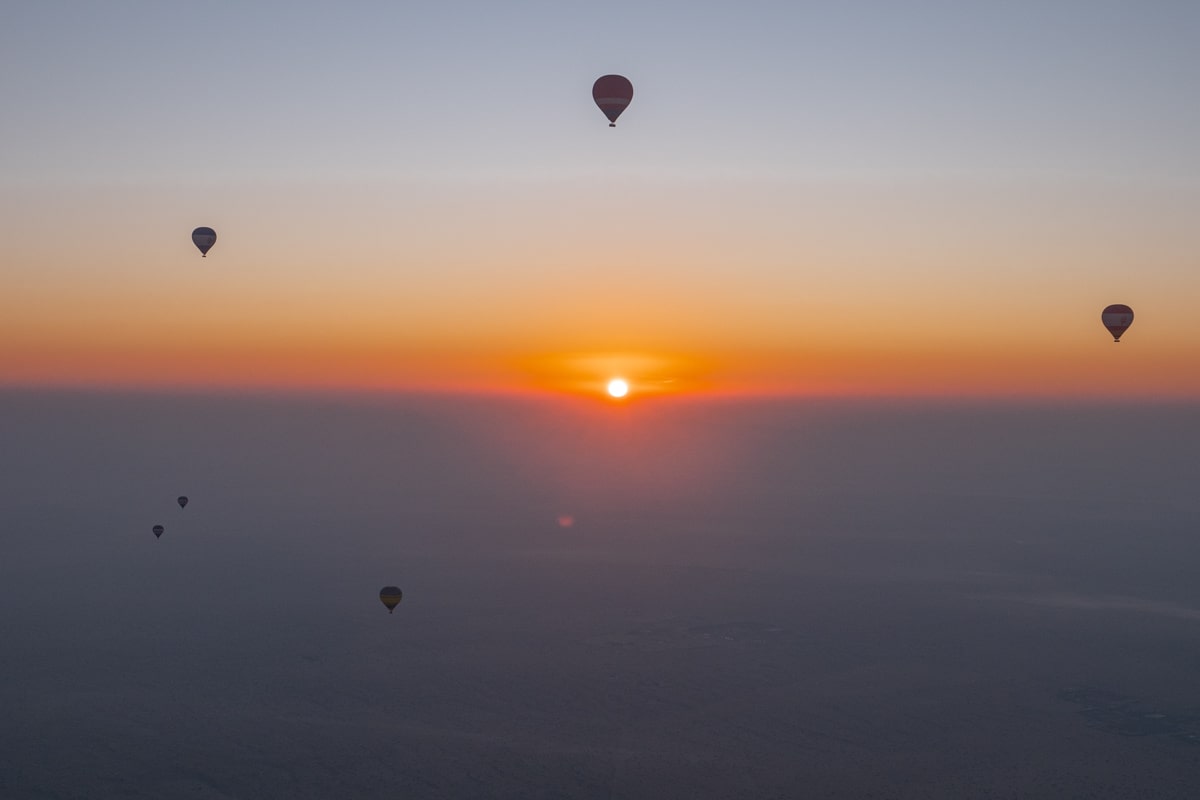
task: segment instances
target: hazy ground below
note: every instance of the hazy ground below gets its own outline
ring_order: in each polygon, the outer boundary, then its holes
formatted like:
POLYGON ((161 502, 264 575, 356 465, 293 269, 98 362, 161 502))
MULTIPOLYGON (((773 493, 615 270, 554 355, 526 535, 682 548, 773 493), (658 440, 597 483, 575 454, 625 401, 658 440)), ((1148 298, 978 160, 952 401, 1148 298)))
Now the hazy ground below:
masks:
POLYGON ((10 392, 0 395, 0 796, 15 798, 507 797, 1193 798, 1200 783, 1200 407, 810 401, 598 402, 480 398, 252 398, 10 392), (403 604, 389 616, 376 595, 388 583, 404 589, 403 604))

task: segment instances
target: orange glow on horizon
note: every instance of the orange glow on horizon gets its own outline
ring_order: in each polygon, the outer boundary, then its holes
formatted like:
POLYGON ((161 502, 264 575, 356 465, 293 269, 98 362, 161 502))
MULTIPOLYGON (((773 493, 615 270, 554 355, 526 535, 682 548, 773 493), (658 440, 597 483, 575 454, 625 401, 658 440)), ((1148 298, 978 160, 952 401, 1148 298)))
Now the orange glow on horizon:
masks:
POLYGON ((327 346, 185 346, 169 342, 146 342, 135 348, 100 342, 85 346, 63 342, 30 346, 0 345, 0 386, 96 386, 148 388, 427 391, 503 393, 547 393, 608 398, 607 383, 617 374, 629 383, 629 398, 708 396, 1034 396, 1200 398, 1200 373, 1172 369, 1172 364, 1194 362, 1199 354, 1188 348, 1151 347, 1132 337, 1118 346, 1102 337, 1083 350, 1066 343, 1044 346, 1035 354, 1020 348, 968 346, 935 350, 897 347, 889 352, 847 348, 839 351, 718 352, 705 356, 624 351, 525 356, 506 352, 473 352, 466 349, 354 348, 332 343, 327 346))
POLYGON ((618 351, 614 352, 573 352, 515 359, 514 366, 525 384, 538 390, 587 395, 605 394, 613 398, 612 384, 619 380, 625 384, 627 394, 619 396, 629 398, 636 392, 638 396, 654 396, 705 393, 714 389, 709 373, 713 367, 700 357, 675 354, 656 354, 641 352, 618 351))
POLYGON ((371 298, 329 297, 322 306, 314 295, 273 306, 261 297, 144 294, 135 296, 138 314, 110 290, 55 296, 19 286, 0 303, 0 385, 260 390, 438 391, 476 393, 547 393, 607 400, 606 385, 617 375, 629 383, 628 401, 707 396, 895 396, 1200 398, 1200 373, 1190 368, 1200 357, 1200 343, 1181 314, 1145 313, 1117 346, 1101 326, 1097 302, 1066 315, 1049 307, 1029 308, 1028 324, 1005 328, 973 310, 952 306, 938 315, 906 323, 901 312, 851 308, 838 320, 827 309, 796 322, 781 310, 750 319, 747 312, 705 316, 698 307, 679 317, 639 308, 615 334, 606 315, 574 319, 554 305, 548 317, 485 317, 484 310, 447 314, 403 314, 371 298))
MULTIPOLYGON (((546 393, 607 401, 606 384, 618 375, 630 384, 626 404, 676 397, 743 396, 1031 396, 1200 398, 1200 330, 1193 326, 1188 291, 1149 301, 1144 293, 1101 290, 1077 299, 1078 283, 1069 270, 1043 294, 1031 294, 997 264, 976 264, 970 276, 984 287, 954 294, 936 274, 889 271, 867 292, 855 276, 865 274, 833 259, 833 252, 814 254, 802 265, 756 283, 727 272, 694 270, 685 250, 639 251, 637 265, 614 270, 584 258, 547 275, 521 272, 529 266, 496 263, 477 281, 470 258, 445 274, 417 265, 407 272, 377 259, 341 257, 356 267, 343 273, 319 264, 285 262, 266 251, 237 259, 228 251, 202 265, 190 242, 177 243, 183 251, 177 263, 160 264, 134 252, 127 260, 104 251, 76 281, 15 282, 0 300, 0 385, 164 388, 546 393), (1138 320, 1117 346, 1101 325, 1100 309, 1118 298, 1134 307, 1138 320)), ((863 251, 862 264, 893 262, 863 251)))

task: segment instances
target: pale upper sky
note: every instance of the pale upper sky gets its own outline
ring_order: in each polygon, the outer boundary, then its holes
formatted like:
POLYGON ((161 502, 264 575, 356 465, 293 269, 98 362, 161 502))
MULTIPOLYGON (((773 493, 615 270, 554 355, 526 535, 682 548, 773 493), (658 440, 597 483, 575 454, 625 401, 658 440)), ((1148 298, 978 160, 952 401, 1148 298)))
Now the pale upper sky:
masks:
POLYGON ((758 391, 1124 393, 1200 396, 1200 325, 1190 306, 1200 290, 1200 4, 1185 2, 572 3, 338 3, 10 2, 0 10, 0 207, 7 225, 0 284, 0 382, 343 385, 572 388, 628 371, 635 392, 667 387, 758 391), (591 81, 610 71, 630 77, 636 96, 614 131, 591 102, 591 81), (1106 339, 1098 314, 1110 302, 1128 302, 1139 316, 1118 351, 1106 339), (212 225, 220 239, 204 261, 187 240, 196 225, 212 225))

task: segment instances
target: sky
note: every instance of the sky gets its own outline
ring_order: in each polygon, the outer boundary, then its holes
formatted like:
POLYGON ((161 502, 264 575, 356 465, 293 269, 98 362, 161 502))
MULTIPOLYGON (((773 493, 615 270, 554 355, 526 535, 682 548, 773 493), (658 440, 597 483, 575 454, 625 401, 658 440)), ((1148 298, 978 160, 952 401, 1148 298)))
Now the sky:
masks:
POLYGON ((80 797, 710 797, 1193 796, 1200 776, 1196 459, 1200 392, 1197 254, 1200 250, 1200 4, 1190 1, 593 3, 39 2, 0 3, 0 420, 0 675, 0 795, 80 797), (636 95, 614 129, 591 101, 592 81, 611 72, 630 77, 636 95), (1108 303, 1132 305, 1137 320, 1117 345, 1099 323, 1108 303), (217 245, 202 259, 188 236, 199 225, 217 230, 217 245), (601 400, 606 381, 627 378, 629 398, 601 400), (388 584, 405 592, 393 615, 377 599, 388 584))
POLYGON ((1200 250, 1200 105, 1200 8, 1194 2, 1059 2, 639 3, 311 3, 8 2, 0 12, 0 209, 6 224, 0 291, 0 384, 11 386, 372 389, 596 393, 615 374, 631 380, 631 399, 658 394, 1200 398, 1197 254, 1200 250), (632 79, 636 96, 614 130, 591 102, 591 82, 614 71, 632 79), (1098 322, 1108 303, 1130 304, 1138 319, 1116 347, 1098 322), (217 246, 202 260, 187 235, 202 224, 218 231, 217 246))

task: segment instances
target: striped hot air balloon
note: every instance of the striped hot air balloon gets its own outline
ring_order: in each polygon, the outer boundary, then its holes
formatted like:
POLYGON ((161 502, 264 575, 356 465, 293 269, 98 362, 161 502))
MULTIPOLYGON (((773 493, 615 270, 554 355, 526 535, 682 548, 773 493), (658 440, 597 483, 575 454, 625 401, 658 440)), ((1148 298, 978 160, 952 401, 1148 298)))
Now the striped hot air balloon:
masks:
POLYGON ((380 590, 379 594, 381 602, 388 608, 390 614, 393 612, 395 607, 400 604, 402 597, 402 592, 398 587, 392 586, 387 586, 380 590))
POLYGON ((191 234, 194 245, 202 252, 202 257, 206 257, 207 253, 215 243, 217 237, 215 232, 212 228, 206 227, 196 227, 191 234))
POLYGON ((593 85, 593 99, 600 109, 610 121, 610 127, 615 127, 616 120, 630 103, 633 95, 633 88, 631 82, 626 78, 620 75, 610 74, 598 78, 593 85))
POLYGON ((1114 304, 1106 307, 1102 313, 1102 322, 1104 326, 1114 337, 1114 341, 1119 343, 1120 338, 1131 325, 1134 318, 1133 310, 1128 306, 1123 304, 1114 304))

